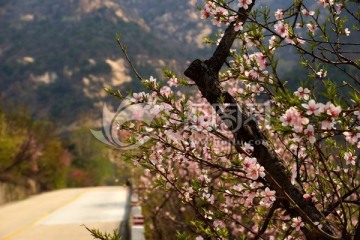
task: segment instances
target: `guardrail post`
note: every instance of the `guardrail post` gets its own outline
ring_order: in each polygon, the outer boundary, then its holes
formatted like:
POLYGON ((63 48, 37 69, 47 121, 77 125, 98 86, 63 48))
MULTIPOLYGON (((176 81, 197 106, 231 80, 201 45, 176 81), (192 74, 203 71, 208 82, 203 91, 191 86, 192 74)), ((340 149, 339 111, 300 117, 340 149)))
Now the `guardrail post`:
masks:
POLYGON ((120 225, 119 230, 119 235, 120 235, 122 240, 131 240, 131 227, 130 223, 131 207, 131 198, 133 189, 130 181, 127 181, 126 183, 128 191, 125 213, 124 218, 120 225))

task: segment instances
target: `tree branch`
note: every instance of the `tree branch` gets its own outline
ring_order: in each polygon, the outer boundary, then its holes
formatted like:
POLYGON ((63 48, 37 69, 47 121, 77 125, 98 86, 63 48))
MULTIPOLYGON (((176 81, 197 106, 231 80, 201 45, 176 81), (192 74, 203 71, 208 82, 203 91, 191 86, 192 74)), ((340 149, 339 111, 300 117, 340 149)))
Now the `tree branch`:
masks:
MULTIPOLYGON (((265 169, 267 173, 267 179, 272 189, 276 190, 279 195, 283 200, 282 202, 286 209, 290 212, 303 217, 304 221, 308 223, 312 226, 312 231, 309 231, 304 228, 302 230, 307 237, 313 239, 338 239, 329 224, 326 224, 326 219, 317 209, 313 203, 304 199, 302 190, 293 185, 290 180, 283 162, 277 155, 266 143, 268 142, 266 137, 260 130, 254 120, 250 120, 245 110, 239 107, 234 97, 221 88, 219 78, 219 72, 227 57, 237 33, 233 29, 234 24, 230 24, 213 55, 209 60, 203 61, 198 59, 192 62, 186 70, 184 74, 195 82, 203 96, 214 107, 218 114, 232 132, 235 140, 234 142, 238 145, 236 149, 239 149, 239 143, 248 142, 248 143, 261 142, 261 144, 253 145, 254 149, 254 156, 265 169), (318 229, 313 222, 319 222, 323 224, 322 230, 318 229), (219 110, 219 106, 225 107, 223 111, 219 110)), ((238 21, 245 22, 251 9, 252 5, 247 11, 239 15, 238 21)))

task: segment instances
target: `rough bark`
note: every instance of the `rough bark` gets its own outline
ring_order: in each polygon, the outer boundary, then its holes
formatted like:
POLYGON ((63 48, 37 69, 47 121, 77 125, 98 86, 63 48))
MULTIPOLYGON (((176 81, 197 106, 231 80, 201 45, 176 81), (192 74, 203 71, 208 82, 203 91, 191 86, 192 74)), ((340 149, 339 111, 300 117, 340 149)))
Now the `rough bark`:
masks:
MULTIPOLYGON (((282 205, 293 215, 297 215, 302 217, 304 221, 309 223, 313 226, 314 221, 323 223, 323 233, 319 232, 316 227, 309 231, 305 228, 302 229, 308 239, 335 239, 334 232, 326 222, 325 218, 318 210, 312 202, 306 201, 303 197, 303 192, 291 183, 289 175, 286 171, 283 161, 278 157, 274 150, 267 145, 268 140, 258 127, 254 120, 250 120, 245 110, 239 107, 235 98, 221 88, 219 80, 219 72, 226 59, 229 54, 230 49, 238 33, 234 29, 234 24, 230 24, 226 30, 223 37, 213 55, 209 60, 202 61, 198 59, 193 61, 184 73, 184 74, 195 82, 203 96, 211 104, 215 107, 218 114, 233 132, 234 140, 236 149, 239 149, 241 143, 245 142, 252 143, 261 141, 263 144, 253 144, 254 149, 253 155, 257 160, 265 169, 267 174, 266 179, 272 189, 276 190, 279 198, 282 199, 282 205), (220 99, 223 106, 223 111, 219 110, 219 105, 220 99), (238 124, 242 125, 238 129, 238 124), (227 121, 230 119, 234 121, 227 121)), ((251 9, 252 5, 247 11, 240 9, 238 21, 245 22, 251 9)))

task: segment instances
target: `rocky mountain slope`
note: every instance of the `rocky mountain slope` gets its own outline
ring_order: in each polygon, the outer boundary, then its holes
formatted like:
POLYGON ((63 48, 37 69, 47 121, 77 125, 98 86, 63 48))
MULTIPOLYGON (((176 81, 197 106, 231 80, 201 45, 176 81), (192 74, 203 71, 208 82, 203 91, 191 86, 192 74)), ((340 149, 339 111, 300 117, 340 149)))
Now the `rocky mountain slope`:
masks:
MULTIPOLYGON (((49 0, 1 0, 0 6, 0 105, 11 108, 15 105, 25 106, 35 118, 45 118, 55 120, 59 125, 66 126, 87 119, 100 119, 102 104, 115 99, 106 94, 103 88, 108 87, 121 90, 130 89, 138 90, 141 86, 128 66, 115 40, 116 33, 120 34, 133 62, 144 77, 161 74, 161 69, 166 66, 182 73, 191 59, 208 57, 210 52, 202 44, 203 38, 215 32, 210 21, 199 21, 199 15, 195 6, 184 0, 49 0)), ((298 65, 297 60, 292 57, 294 53, 287 50, 279 50, 280 67, 285 71, 293 71, 298 65)), ((285 1, 263 0, 259 6, 264 3, 273 9, 284 8, 290 3, 285 1)), ((304 77, 307 73, 291 74, 289 81, 304 77)), ((349 38, 357 38, 353 34, 349 38)), ((352 27, 351 21, 347 26, 352 27)))
POLYGON ((68 125, 75 122, 80 118, 97 118, 104 101, 108 101, 109 97, 102 89, 108 87, 119 89, 139 88, 138 82, 132 80, 134 76, 128 67, 115 41, 116 32, 120 34, 138 70, 146 76, 159 74, 162 67, 166 66, 182 71, 185 66, 186 61, 202 54, 200 48, 202 37, 210 33, 212 29, 197 21, 198 15, 194 6, 190 6, 186 1, 160 0, 64 0, 60 1, 22 0, 0 1, 0 75, 1 101, 6 102, 5 107, 16 105, 26 106, 34 117, 56 119, 61 125, 68 125))

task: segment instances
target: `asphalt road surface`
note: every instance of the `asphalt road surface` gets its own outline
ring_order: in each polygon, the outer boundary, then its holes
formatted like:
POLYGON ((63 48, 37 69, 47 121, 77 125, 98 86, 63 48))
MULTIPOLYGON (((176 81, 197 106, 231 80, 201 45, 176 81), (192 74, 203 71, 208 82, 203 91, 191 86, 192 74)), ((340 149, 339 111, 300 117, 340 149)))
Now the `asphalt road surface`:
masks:
POLYGON ((31 197, 25 200, 8 204, 0 207, 0 240, 89 240, 93 239, 90 233, 85 229, 84 225, 90 228, 96 228, 102 231, 111 232, 115 229, 119 228, 121 221, 124 218, 127 194, 126 188, 120 187, 96 187, 92 188, 87 188, 67 189, 46 193, 31 197))

